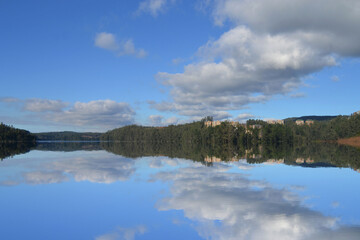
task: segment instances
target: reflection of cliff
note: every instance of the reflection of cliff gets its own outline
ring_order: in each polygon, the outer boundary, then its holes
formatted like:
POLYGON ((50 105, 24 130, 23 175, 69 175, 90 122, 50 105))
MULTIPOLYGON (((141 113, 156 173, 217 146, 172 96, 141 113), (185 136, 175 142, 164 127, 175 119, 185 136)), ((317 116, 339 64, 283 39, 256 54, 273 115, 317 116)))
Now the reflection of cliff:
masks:
POLYGON ((244 175, 227 171, 229 167, 220 164, 208 169, 196 167, 183 168, 175 171, 158 173, 153 179, 172 182, 171 191, 171 196, 165 198, 158 202, 157 206, 159 210, 165 211, 174 210, 182 210, 185 216, 195 222, 194 226, 199 235, 205 239, 242 239, 257 240, 290 239, 294 240, 316 239, 320 240, 331 239, 358 239, 360 232, 360 227, 348 227, 338 224, 338 219, 324 215, 319 212, 310 209, 302 204, 302 200, 299 196, 287 189, 279 189, 264 181, 250 180, 244 175))

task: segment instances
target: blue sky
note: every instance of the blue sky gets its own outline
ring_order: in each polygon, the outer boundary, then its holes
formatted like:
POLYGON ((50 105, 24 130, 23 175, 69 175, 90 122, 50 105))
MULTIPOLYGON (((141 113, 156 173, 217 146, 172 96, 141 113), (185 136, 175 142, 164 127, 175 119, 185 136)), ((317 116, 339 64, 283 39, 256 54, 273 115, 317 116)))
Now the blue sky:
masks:
POLYGON ((129 124, 154 125, 163 125, 193 121, 211 114, 216 119, 231 119, 243 121, 249 118, 282 118, 305 115, 326 115, 349 114, 360 109, 359 79, 360 73, 360 31, 358 27, 360 20, 360 3, 355 0, 316 0, 295 0, 291 2, 284 0, 204 0, 74 1, 0 1, 0 27, 2 34, 0 41, 0 121, 35 132, 62 130, 89 131, 103 131, 129 124))

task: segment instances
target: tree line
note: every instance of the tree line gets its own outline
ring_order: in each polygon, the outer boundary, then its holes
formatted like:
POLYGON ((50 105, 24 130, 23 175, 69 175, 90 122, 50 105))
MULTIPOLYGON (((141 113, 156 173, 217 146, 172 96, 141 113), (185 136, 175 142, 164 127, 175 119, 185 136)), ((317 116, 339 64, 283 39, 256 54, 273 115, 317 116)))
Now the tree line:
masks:
POLYGON ((100 139, 104 141, 137 142, 147 142, 168 143, 172 142, 189 144, 188 143, 212 146, 220 145, 223 147, 233 145, 246 147, 260 144, 275 145, 280 145, 284 144, 291 145, 298 145, 307 144, 316 141, 331 141, 343 138, 356 136, 360 134, 360 114, 356 114, 349 116, 339 116, 330 120, 322 121, 315 121, 311 124, 298 125, 292 120, 284 122, 286 124, 272 124, 259 120, 248 120, 246 124, 234 124, 226 121, 215 127, 209 127, 204 124, 212 117, 207 117, 200 121, 181 125, 172 125, 165 127, 148 127, 133 125, 115 129, 107 132, 101 135, 100 139))
POLYGON ((36 141, 36 137, 28 131, 12 127, 2 123, 0 123, 0 143, 9 143, 28 142, 34 142, 36 141))

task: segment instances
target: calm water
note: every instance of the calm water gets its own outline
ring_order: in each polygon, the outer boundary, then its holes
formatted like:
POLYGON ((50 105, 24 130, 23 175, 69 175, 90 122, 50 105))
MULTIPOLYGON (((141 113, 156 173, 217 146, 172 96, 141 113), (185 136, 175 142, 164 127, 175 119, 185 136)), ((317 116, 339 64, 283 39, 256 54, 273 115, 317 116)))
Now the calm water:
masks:
MULTIPOLYGON (((293 163, 288 163, 286 159, 270 159, 250 164, 244 158, 237 161, 221 162, 219 158, 205 157, 203 162, 179 158, 171 158, 164 156, 153 156, 130 158, 108 152, 97 146, 77 146, 71 147, 58 144, 41 146, 24 154, 5 159, 0 162, 0 239, 94 239, 98 240, 133 239, 300 239, 360 239, 360 173, 349 167, 336 167, 333 160, 324 159, 322 164, 307 158, 296 158, 293 163)), ((341 166, 347 165, 339 159, 341 166)), ((360 160, 351 158, 352 163, 360 160)))

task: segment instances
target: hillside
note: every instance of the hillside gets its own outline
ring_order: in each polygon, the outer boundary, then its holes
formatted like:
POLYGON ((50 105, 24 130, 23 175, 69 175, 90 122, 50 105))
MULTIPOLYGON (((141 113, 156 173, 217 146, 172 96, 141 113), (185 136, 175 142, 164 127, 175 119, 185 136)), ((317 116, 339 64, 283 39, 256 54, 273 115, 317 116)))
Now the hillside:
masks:
POLYGON ((36 140, 35 136, 28 131, 21 129, 15 128, 2 123, 0 125, 0 143, 7 143, 26 142, 35 142, 36 140))
POLYGON ((69 131, 64 131, 62 132, 54 132, 34 133, 34 134, 39 141, 99 141, 102 133, 97 133, 87 132, 81 133, 69 131))

